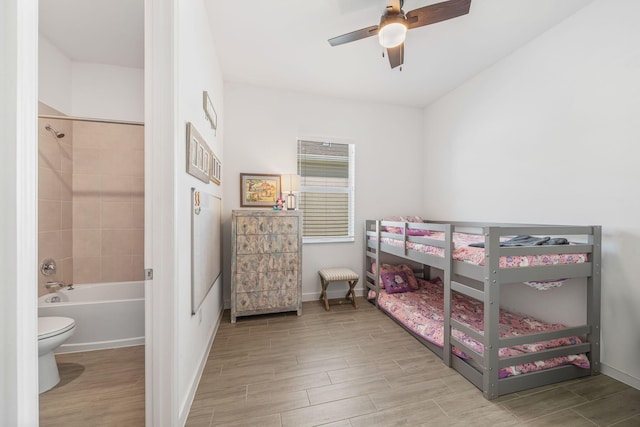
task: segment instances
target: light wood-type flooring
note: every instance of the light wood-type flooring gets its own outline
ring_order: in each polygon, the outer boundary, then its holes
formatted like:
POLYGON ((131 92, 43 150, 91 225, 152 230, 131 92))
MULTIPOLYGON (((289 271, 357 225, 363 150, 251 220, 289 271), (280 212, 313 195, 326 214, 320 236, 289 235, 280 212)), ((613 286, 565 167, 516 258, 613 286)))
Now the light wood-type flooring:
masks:
MULTIPOLYGON (((327 313, 319 302, 304 302, 302 316, 298 317, 294 313, 241 317, 232 326, 227 310, 216 336, 187 421, 187 427, 222 426, 308 426, 323 425, 333 427, 382 426, 640 426, 640 391, 603 375, 581 379, 504 396, 490 402, 483 398, 481 392, 450 368, 385 315, 361 299, 358 311, 349 305, 333 306, 327 313)), ((123 349, 58 356, 64 383, 41 396, 41 426, 142 426, 144 418, 143 346, 123 349)))
POLYGON ((123 348, 57 355, 56 359, 61 379, 60 383, 50 390, 39 395, 40 403, 40 427, 79 427, 144 426, 145 412, 144 345, 123 348))

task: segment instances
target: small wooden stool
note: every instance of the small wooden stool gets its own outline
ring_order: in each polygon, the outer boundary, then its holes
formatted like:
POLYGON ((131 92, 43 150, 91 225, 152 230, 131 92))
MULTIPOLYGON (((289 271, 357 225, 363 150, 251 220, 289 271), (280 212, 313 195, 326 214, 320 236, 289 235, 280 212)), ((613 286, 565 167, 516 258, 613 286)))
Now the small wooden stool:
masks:
POLYGON ((351 302, 357 310, 358 306, 354 289, 359 279, 359 275, 348 268, 327 268, 319 270, 319 273, 322 285, 322 292, 319 300, 324 303, 325 310, 329 311, 329 304, 341 304, 344 302, 351 302), (330 282, 347 282, 349 285, 349 289, 344 299, 337 299, 329 300, 327 294, 327 288, 330 282))

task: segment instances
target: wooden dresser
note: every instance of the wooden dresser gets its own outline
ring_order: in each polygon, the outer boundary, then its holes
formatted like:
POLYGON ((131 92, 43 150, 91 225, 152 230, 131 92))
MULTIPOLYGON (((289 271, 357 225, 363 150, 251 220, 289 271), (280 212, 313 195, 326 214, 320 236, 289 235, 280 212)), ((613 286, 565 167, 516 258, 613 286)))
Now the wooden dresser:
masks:
POLYGON ((302 285, 301 278, 302 256, 302 216, 300 211, 234 210, 232 214, 232 262, 231 285, 231 322, 235 323, 237 316, 241 316, 289 311, 296 311, 300 316, 302 307, 302 285))

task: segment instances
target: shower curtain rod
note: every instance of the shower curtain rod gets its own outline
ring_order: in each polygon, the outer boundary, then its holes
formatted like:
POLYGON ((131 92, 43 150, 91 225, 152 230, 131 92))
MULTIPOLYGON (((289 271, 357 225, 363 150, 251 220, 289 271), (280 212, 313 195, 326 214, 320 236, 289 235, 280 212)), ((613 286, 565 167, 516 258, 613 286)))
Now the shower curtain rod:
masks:
POLYGON ((144 126, 143 122, 116 120, 89 118, 69 116, 49 115, 39 114, 38 117, 40 118, 51 119, 72 120, 79 121, 96 122, 114 124, 120 124, 131 125, 144 126))

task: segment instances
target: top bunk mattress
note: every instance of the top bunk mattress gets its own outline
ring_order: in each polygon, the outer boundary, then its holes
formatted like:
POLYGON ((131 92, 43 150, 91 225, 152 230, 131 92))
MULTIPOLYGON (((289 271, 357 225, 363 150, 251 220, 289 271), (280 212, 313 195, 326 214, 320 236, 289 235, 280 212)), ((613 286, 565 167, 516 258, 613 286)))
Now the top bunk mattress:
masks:
MULTIPOLYGON (((499 264, 501 268, 544 266, 560 264, 575 264, 587 262, 587 253, 570 254, 552 254, 530 255, 506 256, 500 257, 499 264)), ((484 248, 468 246, 471 244, 483 243, 485 237, 481 235, 455 232, 452 235, 453 245, 452 258, 457 261, 461 261, 479 266, 484 266, 485 260, 485 253, 484 248)), ((419 243, 410 241, 406 241, 406 249, 435 256, 441 257, 445 257, 445 249, 424 243, 419 243)), ((390 245, 399 248, 403 248, 405 242, 403 238, 399 238, 381 237, 381 243, 390 245)), ((445 232, 432 231, 429 235, 424 237, 435 240, 445 241, 445 232)), ((511 237, 502 237, 500 241, 507 241, 511 237)))

